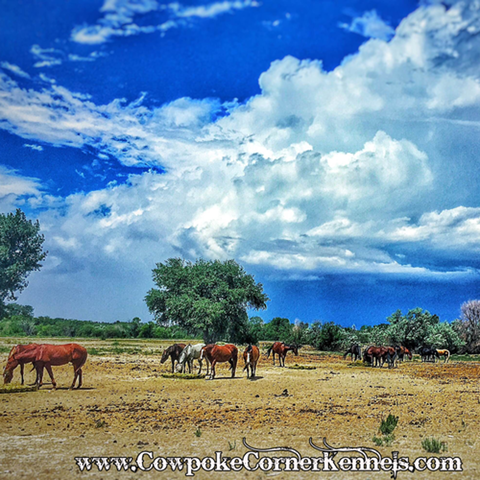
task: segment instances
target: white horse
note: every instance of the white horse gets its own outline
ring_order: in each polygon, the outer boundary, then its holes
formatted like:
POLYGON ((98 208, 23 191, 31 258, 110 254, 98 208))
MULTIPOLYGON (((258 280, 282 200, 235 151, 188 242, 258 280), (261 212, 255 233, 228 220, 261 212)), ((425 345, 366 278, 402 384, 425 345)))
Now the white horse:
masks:
MULTIPOLYGON (((202 369, 202 362, 201 353, 206 344, 202 343, 194 345, 188 344, 183 350, 180 355, 176 368, 177 372, 185 373, 185 365, 188 363, 189 373, 191 373, 193 366, 193 361, 196 359, 199 363, 199 369, 198 374, 200 374, 202 369)), ((209 372, 209 363, 207 359, 206 359, 207 376, 209 372)))

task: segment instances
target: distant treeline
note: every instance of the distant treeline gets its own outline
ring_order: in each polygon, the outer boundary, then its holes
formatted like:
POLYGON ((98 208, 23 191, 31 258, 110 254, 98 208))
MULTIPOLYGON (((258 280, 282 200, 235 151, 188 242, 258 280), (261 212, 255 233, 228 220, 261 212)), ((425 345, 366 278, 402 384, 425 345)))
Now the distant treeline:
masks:
MULTIPOLYGON (((359 329, 352 327, 343 327, 333 322, 315 322, 311 324, 301 322, 291 323, 288 318, 276 317, 266 323, 259 317, 251 317, 248 322, 248 330, 245 334, 244 343, 263 341, 282 341, 299 345, 310 345, 319 350, 326 351, 340 351, 355 343, 362 345, 403 345, 414 351, 423 345, 449 349, 452 353, 457 352, 477 353, 466 347, 462 332, 462 323, 459 319, 452 323, 440 322, 439 317, 417 307, 404 315, 399 310, 386 319, 388 323, 371 326, 363 326, 359 329)), ((12 303, 6 306, 4 316, 0 321, 0 336, 76 337, 85 338, 138 338, 177 339, 202 338, 202 331, 195 335, 189 334, 177 326, 160 326, 152 321, 143 324, 138 317, 128 322, 107 323, 54 318, 44 316, 34 317, 33 308, 12 303)))

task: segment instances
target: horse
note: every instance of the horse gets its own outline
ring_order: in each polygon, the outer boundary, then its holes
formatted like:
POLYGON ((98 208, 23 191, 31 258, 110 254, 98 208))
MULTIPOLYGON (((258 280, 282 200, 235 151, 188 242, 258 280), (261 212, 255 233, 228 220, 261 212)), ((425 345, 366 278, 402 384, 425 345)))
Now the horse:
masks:
POLYGON ((234 379, 238 356, 238 350, 236 346, 232 344, 228 344, 221 346, 214 344, 209 344, 203 348, 201 354, 200 358, 206 358, 210 362, 211 366, 211 370, 210 379, 214 379, 216 373, 215 368, 217 363, 227 362, 231 363, 229 369, 233 370, 231 377, 234 379))
POLYGON ((56 383, 53 375, 52 366, 58 366, 72 363, 74 370, 74 379, 70 389, 73 389, 78 377, 79 383, 77 388, 80 388, 82 384, 82 368, 86 361, 88 355, 85 348, 77 344, 71 343, 72 344, 61 345, 41 344, 36 348, 32 348, 20 353, 17 353, 8 361, 4 371, 4 382, 9 384, 13 376, 13 371, 19 364, 32 362, 37 372, 37 378, 36 383, 39 389, 42 385, 44 367, 49 374, 54 389, 56 389, 56 383))
MULTIPOLYGON (((191 373, 193 366, 193 360, 197 359, 199 363, 199 369, 198 374, 200 374, 202 369, 202 362, 203 358, 200 358, 202 350, 206 345, 203 343, 194 345, 188 344, 182 351, 179 357, 177 366, 176 368, 177 372, 185 373, 185 365, 188 363, 189 373, 191 373)), ((209 363, 207 359, 207 363, 206 367, 208 376, 209 363)))
POLYGON ((379 367, 383 366, 384 361, 384 356, 386 355, 387 351, 385 347, 368 346, 365 350, 363 356, 363 362, 370 363, 372 367, 379 367))
POLYGON ((357 344, 353 344, 345 353, 343 357, 344 361, 349 354, 351 355, 351 360, 354 361, 361 358, 361 347, 357 344))
MULTIPOLYGON (((32 349, 37 348, 39 344, 31 343, 33 344, 19 345, 13 346, 8 356, 7 365, 11 358, 13 358, 16 354, 32 349)), ((21 385, 24 385, 24 365, 29 361, 23 361, 18 363, 20 366, 21 381, 21 385)), ((4 383, 10 383, 11 379, 7 382, 5 382, 6 366, 4 372, 4 383)), ((37 383, 38 376, 35 382, 37 383)), ((12 372, 12 378, 13 376, 13 370, 12 372)))
POLYGON ((398 358, 398 360, 403 362, 405 354, 406 355, 407 355, 410 361, 411 359, 412 361, 412 354, 410 351, 410 350, 403 346, 398 346, 396 347, 398 358))
POLYGON ((439 356, 436 349, 431 347, 429 347, 423 346, 419 351, 419 353, 423 362, 427 362, 432 361, 435 363, 436 360, 439 356))
POLYGON ((398 357, 397 350, 397 349, 398 348, 389 346, 390 347, 384 347, 386 351, 385 352, 382 357, 382 365, 383 367, 383 363, 387 362, 388 366, 388 368, 395 368, 396 364, 396 361, 398 357))
POLYGON ((256 377, 256 368, 260 355, 258 347, 254 345, 249 345, 245 350, 243 354, 245 365, 243 371, 247 370, 247 379, 256 377), (250 368, 250 377, 249 374, 249 366, 250 368))
POLYGON ((172 373, 174 373, 175 360, 176 361, 178 362, 180 355, 182 351, 186 346, 186 344, 182 343, 178 343, 180 344, 176 344, 172 345, 165 349, 162 355, 160 362, 162 365, 166 361, 169 356, 171 358, 172 368, 172 373))
POLYGON ((285 366, 285 358, 288 351, 292 351, 297 357, 298 353, 298 347, 295 345, 286 345, 282 342, 276 342, 267 350, 267 357, 268 359, 271 351, 273 355, 273 365, 275 365, 275 354, 277 354, 279 358, 279 367, 285 366))
POLYGON ((438 349, 436 350, 437 354, 437 358, 441 359, 438 357, 443 356, 444 358, 444 363, 447 363, 450 357, 450 353, 449 350, 445 349, 438 349))

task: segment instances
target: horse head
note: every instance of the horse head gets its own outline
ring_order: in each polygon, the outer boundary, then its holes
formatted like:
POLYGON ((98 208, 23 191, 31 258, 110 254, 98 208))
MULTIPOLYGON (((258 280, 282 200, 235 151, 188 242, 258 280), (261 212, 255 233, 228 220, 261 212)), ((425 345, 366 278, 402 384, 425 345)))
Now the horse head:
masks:
POLYGON ((293 352, 297 357, 298 355, 298 350, 300 347, 295 344, 291 346, 291 348, 293 352))
POLYGON ((172 349, 171 345, 170 347, 166 348, 163 353, 160 362, 161 364, 165 363, 166 359, 167 360, 172 349))

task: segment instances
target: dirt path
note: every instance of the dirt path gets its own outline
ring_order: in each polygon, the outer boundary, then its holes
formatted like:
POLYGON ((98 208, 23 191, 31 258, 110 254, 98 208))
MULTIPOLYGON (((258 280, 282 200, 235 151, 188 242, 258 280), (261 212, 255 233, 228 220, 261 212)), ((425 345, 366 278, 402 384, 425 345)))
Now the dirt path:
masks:
MULTIPOLYGON (((230 379, 226 366, 219 365, 215 381, 163 378, 160 373, 169 371, 169 364, 161 365, 157 355, 90 356, 84 371, 84 389, 73 391, 66 390, 72 379, 71 367, 56 367, 54 371, 60 389, 53 391, 47 386, 36 392, 1 394, 1 429, 0 478, 58 479, 69 478, 121 479, 184 478, 185 473, 159 472, 125 472, 92 470, 80 473, 73 457, 82 456, 136 457, 141 451, 151 451, 154 456, 214 456, 217 450, 230 457, 242 456, 248 451, 241 442, 245 437, 249 445, 259 448, 289 446, 310 457, 322 455, 309 446, 309 437, 320 446, 324 436, 330 445, 375 448, 385 457, 395 451, 406 457, 433 456, 422 449, 422 440, 433 437, 446 443, 448 450, 436 456, 461 457, 464 473, 398 472, 398 478, 480 478, 479 439, 480 422, 479 363, 428 364, 406 363, 393 370, 367 368, 333 356, 321 356, 304 353, 296 357, 287 356, 287 366, 296 364, 315 366, 312 370, 273 367, 263 354, 257 371, 258 379, 246 380, 242 362, 235 379, 230 379), (400 417, 391 446, 376 446, 372 438, 381 436, 378 431, 381 420, 390 414, 400 417)), ((315 478, 319 475, 337 479, 390 478, 389 473, 336 472, 242 472, 218 475, 227 478, 315 478)), ((199 472, 194 477, 202 479, 213 474, 199 472)), ((27 381, 33 381, 34 373, 27 373, 27 381)), ((19 381, 19 373, 15 372, 14 381, 19 381)), ((5 364, 5 354, 0 359, 5 364)))

